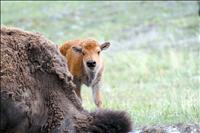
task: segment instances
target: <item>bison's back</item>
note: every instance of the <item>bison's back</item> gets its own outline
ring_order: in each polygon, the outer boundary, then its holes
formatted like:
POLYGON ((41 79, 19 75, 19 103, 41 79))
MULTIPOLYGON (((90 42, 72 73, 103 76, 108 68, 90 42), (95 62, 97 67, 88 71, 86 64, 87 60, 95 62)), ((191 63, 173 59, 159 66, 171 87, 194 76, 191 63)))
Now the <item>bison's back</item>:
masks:
MULTIPOLYGON (((28 48, 33 40, 37 37, 32 34, 27 32, 21 31, 17 29, 12 29, 4 27, 1 30, 1 115, 3 119, 1 122, 1 131, 7 131, 12 132, 11 129, 17 132, 27 132, 26 130, 28 125, 28 121, 27 114, 31 115, 32 102, 39 104, 39 100, 35 98, 36 94, 39 90, 35 90, 36 87, 33 85, 37 82, 31 72, 34 68, 30 61, 29 57, 28 48)), ((35 114, 39 114, 37 111, 35 114)))
POLYGON ((1 124, 1 130, 11 132, 10 129, 20 132, 28 132, 32 130, 36 131, 42 125, 45 125, 47 120, 49 116, 50 111, 54 111, 54 109, 49 109, 48 105, 50 100, 50 93, 53 93, 54 91, 61 92, 65 95, 64 89, 67 93, 66 96, 72 97, 75 107, 82 108, 79 103, 76 99, 73 92, 73 85, 71 81, 71 75, 68 71, 65 64, 65 59, 61 57, 55 45, 51 42, 43 37, 42 35, 28 32, 13 28, 2 27, 1 30, 1 117, 2 115, 1 124))

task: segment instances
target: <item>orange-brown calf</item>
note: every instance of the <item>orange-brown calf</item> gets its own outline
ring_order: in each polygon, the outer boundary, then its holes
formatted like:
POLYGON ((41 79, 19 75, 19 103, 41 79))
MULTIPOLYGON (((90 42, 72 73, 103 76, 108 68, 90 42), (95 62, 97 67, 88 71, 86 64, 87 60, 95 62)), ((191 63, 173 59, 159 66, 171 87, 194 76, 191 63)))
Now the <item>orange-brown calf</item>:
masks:
POLYGON ((81 99, 81 85, 84 84, 92 88, 92 92, 94 101, 97 107, 102 107, 102 100, 100 91, 102 76, 103 71, 104 67, 103 62, 101 55, 101 51, 108 48, 111 44, 108 42, 106 42, 100 45, 97 41, 90 39, 80 40, 76 39, 78 40, 71 40, 66 42, 60 47, 60 51, 67 59, 68 68, 71 73, 73 76, 73 80, 77 87, 76 88, 76 93, 81 99))

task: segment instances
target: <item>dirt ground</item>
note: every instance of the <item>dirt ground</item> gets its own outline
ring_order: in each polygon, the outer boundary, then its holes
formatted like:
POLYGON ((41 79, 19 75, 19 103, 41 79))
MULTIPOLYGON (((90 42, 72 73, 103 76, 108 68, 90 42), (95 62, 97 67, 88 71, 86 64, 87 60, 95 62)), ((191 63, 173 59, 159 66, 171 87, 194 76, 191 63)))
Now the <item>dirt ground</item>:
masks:
POLYGON ((141 127, 139 128, 133 132, 130 133, 200 133, 200 123, 191 124, 187 124, 179 123, 180 124, 168 125, 161 125, 147 126, 141 127))

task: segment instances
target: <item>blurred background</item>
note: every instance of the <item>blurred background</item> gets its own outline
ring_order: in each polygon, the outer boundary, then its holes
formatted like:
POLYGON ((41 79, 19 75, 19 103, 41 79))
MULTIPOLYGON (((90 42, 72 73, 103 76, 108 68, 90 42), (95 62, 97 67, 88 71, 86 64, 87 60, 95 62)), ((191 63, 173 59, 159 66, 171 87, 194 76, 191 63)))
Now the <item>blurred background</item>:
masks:
MULTIPOLYGON (((104 79, 104 83, 102 88, 104 108, 119 110, 124 110, 128 112, 136 125, 178 123, 200 123, 200 18, 198 15, 198 5, 196 1, 180 2, 173 1, 167 2, 138 2, 131 2, 103 1, 99 2, 95 1, 53 2, 48 1, 38 2, 1 2, 1 25, 12 26, 18 27, 27 30, 41 33, 60 46, 66 40, 78 38, 94 38, 100 42, 111 41, 111 48, 104 52, 105 68, 104 79)), ((82 90, 84 107, 89 110, 94 110, 95 106, 92 100, 91 89, 84 86, 82 90)))

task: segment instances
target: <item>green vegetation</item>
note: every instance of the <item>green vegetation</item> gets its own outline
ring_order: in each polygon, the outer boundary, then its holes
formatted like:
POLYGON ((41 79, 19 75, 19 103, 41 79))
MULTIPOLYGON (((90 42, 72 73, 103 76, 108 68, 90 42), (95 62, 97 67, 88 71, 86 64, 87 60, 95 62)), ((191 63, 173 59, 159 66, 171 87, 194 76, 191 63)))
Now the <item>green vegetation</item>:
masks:
MULTIPOLYGON (((171 50, 159 52, 151 51, 139 50, 135 50, 125 53, 118 53, 113 57, 106 57, 106 64, 105 83, 103 92, 105 99, 105 105, 107 108, 122 109, 127 110, 131 115, 136 123, 137 124, 151 124, 166 123, 189 122, 200 122, 200 97, 199 78, 197 74, 198 68, 200 66, 200 62, 197 62, 197 56, 192 52, 187 52, 171 50)), ((90 98, 91 93, 89 89, 84 89, 84 94, 88 94, 84 98, 85 103, 85 107, 91 107, 92 101, 91 96, 90 98)))
MULTIPOLYGON (((117 2, 108 2, 110 1, 96 2, 89 1, 85 2, 77 1, 75 2, 1 2, 1 24, 11 26, 19 27, 27 30, 40 32, 57 44, 61 44, 66 40, 77 38, 94 38, 102 42, 108 40, 112 43, 112 47, 107 51, 104 52, 105 65, 104 84, 102 90, 104 101, 104 108, 117 109, 128 111, 136 125, 151 124, 160 124, 184 122, 200 122, 200 36, 200 20, 198 16, 198 6, 196 2, 117 2)), ((84 87, 82 91, 83 95, 83 101, 84 107, 90 110, 94 110, 95 106, 92 100, 90 88, 84 87)))

